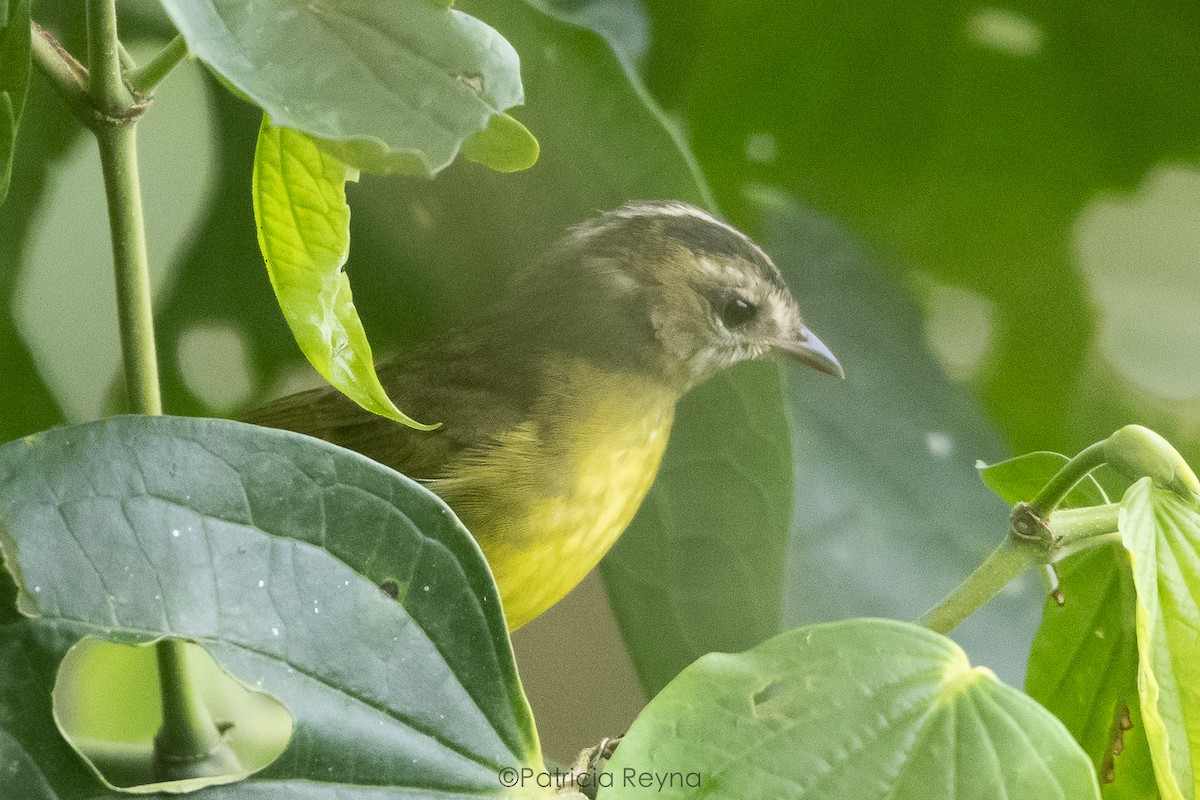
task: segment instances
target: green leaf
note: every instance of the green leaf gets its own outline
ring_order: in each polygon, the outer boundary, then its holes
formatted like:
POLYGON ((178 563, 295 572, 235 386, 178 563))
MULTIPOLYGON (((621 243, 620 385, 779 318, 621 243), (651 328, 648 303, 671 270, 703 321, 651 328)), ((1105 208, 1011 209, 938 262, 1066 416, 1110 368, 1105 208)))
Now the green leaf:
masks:
POLYGON ((536 139, 519 121, 507 114, 492 116, 484 130, 473 135, 464 143, 462 151, 464 157, 498 172, 505 173, 528 169, 537 161, 539 145, 536 139))
POLYGON ((345 197, 346 166, 321 150, 307 135, 274 126, 264 116, 255 156, 253 187, 254 207, 260 246, 278 302, 301 350, 319 373, 337 389, 369 411, 425 431, 437 426, 415 422, 390 401, 376 374, 370 346, 353 301, 348 275, 343 270, 350 244, 350 210, 345 197))
POLYGON ((363 170, 437 173, 453 160, 463 142, 486 127, 490 118, 523 101, 518 55, 499 33, 473 17, 427 0, 395 0, 384 4, 367 0, 320 4, 281 0, 245 3, 234 0, 164 0, 163 4, 193 53, 269 115, 276 126, 291 128, 331 142, 340 159, 363 170))
POLYGON ((1137 646, 1134 625, 1134 587, 1125 550, 1108 545, 1081 553, 1056 565, 1061 603, 1049 597, 1044 606, 1042 623, 1033 642, 1026 678, 1026 691, 1060 719, 1090 757, 1101 781, 1105 798, 1125 796, 1117 791, 1134 791, 1133 797, 1152 797, 1155 784, 1145 733, 1138 712, 1137 679, 1137 646))
MULTIPOLYGON (((986 486, 1009 505, 1031 501, 1049 481, 1059 469, 1069 463, 1069 458, 1061 454, 1045 451, 1040 451, 1021 455, 992 465, 977 464, 979 475, 986 486)), ((1079 508, 1096 505, 1106 504, 1110 501, 1100 484, 1089 474, 1075 486, 1059 506, 1063 508, 1079 508)))
POLYGON ((852 620, 792 630, 740 655, 710 654, 686 669, 645 708, 622 741, 607 769, 613 787, 600 789, 599 800, 623 798, 821 798, 827 800, 926 800, 930 798, 989 800, 998 797, 1074 800, 1100 797, 1089 761, 1057 719, 1023 694, 998 681, 988 669, 971 666, 964 652, 951 641, 918 626, 881 620, 852 620), (685 776, 669 785, 630 786, 644 774, 669 780, 673 772, 685 776), (695 774, 701 789, 681 787, 688 773, 695 774))
MULTIPOLYGON (((1139 714, 1136 681, 1137 653, 1134 626, 1134 592, 1128 559, 1122 549, 1109 546, 1086 551, 1056 564, 1058 592, 1046 598, 1040 627, 1034 637, 1026 673, 1025 690, 1063 722, 1090 758, 1100 778, 1105 798, 1153 796, 1154 780, 1146 739, 1139 714)), ((1070 459, 1058 453, 1035 452, 979 469, 980 476, 986 485, 1009 504, 1030 501, 1070 459)), ((1063 499, 1064 509, 1109 503, 1108 497, 1090 474, 1063 499)))
MULTIPOLYGON (((924 342, 917 305, 839 225, 773 190, 759 188, 754 196, 759 221, 751 227, 792 288, 808 326, 839 356, 847 374, 842 382, 792 364, 781 364, 784 402, 791 434, 794 481, 784 589, 784 627, 861 615, 914 619, 935 605, 993 550, 1007 530, 1007 510, 973 475, 975 461, 1005 454, 1006 448, 967 391, 948 380, 924 342)), ((1036 625, 1036 610, 1042 600, 1035 574, 1021 576, 953 633, 971 656, 1013 682, 1020 680, 1025 659, 1024 647, 1036 625)))
POLYGON ((31 59, 30 0, 0 0, 0 205, 4 202, 9 190, 18 126, 21 117, 28 86, 31 59))
POLYGON ((296 721, 292 745, 272 766, 219 795, 230 798, 290 796, 299 790, 314 798, 377 797, 382 792, 450 797, 509 796, 496 779, 499 768, 541 768, 537 739, 511 654, 497 592, 477 545, 442 503, 419 485, 360 456, 306 437, 226 421, 160 417, 122 417, 50 431, 0 447, 0 547, 21 588, 20 607, 32 619, 6 624, 0 637, 0 749, 29 755, 59 800, 106 796, 54 729, 49 690, 63 654, 85 635, 134 644, 170 634, 198 642, 233 676, 283 701, 296 721))
POLYGON ((1159 788, 1164 800, 1197 797, 1200 786, 1200 689, 1194 678, 1200 671, 1200 648, 1196 637, 1200 616, 1196 598, 1200 596, 1200 503, 1195 496, 1186 499, 1173 492, 1156 486, 1145 477, 1130 487, 1121 503, 1119 524, 1122 540, 1130 556, 1136 590, 1136 624, 1139 672, 1138 687, 1142 714, 1159 788))

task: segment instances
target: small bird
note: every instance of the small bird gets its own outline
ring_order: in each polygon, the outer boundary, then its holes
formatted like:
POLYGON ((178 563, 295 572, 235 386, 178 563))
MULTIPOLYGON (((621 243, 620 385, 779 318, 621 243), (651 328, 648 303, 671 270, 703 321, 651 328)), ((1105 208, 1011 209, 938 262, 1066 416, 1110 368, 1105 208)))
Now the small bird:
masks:
POLYGON ((397 405, 416 418, 444 423, 432 432, 420 432, 365 411, 330 386, 285 397, 250 414, 249 422, 305 433, 353 449, 418 480, 446 501, 481 545, 498 585, 509 629, 516 630, 552 606, 582 580, 626 529, 652 484, 666 446, 677 402, 692 388, 730 365, 779 353, 827 373, 842 376, 842 367, 827 347, 806 328, 795 301, 770 257, 746 235, 698 208, 679 202, 638 202, 602 214, 570 229, 536 266, 517 277, 492 310, 467 325, 418 346, 377 369, 382 383, 397 405))

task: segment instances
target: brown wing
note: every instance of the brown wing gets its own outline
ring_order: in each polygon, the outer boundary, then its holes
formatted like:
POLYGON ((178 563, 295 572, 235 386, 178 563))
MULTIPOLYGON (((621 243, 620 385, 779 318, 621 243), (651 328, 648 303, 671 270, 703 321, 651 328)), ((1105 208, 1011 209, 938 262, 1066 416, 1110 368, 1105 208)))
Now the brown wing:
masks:
POLYGON ((417 479, 442 478, 442 467, 463 449, 490 444, 502 432, 513 429, 529 416, 536 390, 534 374, 518 365, 503 362, 496 346, 484 337, 456 334, 423 346, 378 368, 379 376, 390 397, 400 409, 421 422, 443 424, 435 431, 418 431, 362 409, 330 386, 284 397, 245 415, 246 422, 304 433, 357 451, 417 479))

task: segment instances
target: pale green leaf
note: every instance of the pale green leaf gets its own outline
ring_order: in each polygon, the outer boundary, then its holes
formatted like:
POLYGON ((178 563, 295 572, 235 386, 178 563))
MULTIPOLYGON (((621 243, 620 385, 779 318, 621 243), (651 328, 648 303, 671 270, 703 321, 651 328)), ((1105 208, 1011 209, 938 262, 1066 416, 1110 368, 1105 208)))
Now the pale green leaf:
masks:
POLYGON ((463 146, 462 153, 465 158, 499 172, 515 172, 530 168, 537 160, 539 152, 539 143, 529 130, 519 121, 507 114, 499 114, 490 119, 486 128, 467 139, 463 146))
POLYGON ((1200 503, 1195 496, 1186 497, 1155 485, 1150 478, 1143 478, 1130 487, 1121 503, 1119 525, 1123 543, 1130 556, 1136 590, 1136 624, 1139 664, 1139 696, 1159 788, 1164 800, 1193 799, 1200 795, 1200 684, 1200 645, 1196 632, 1200 627, 1200 503))
POLYGON ((606 771, 613 786, 600 789, 599 800, 626 798, 770 798, 774 800, 898 800, 1028 798, 1043 800, 1082 800, 1099 797, 1098 783, 1087 758, 1060 722, 1026 695, 998 681, 988 669, 971 666, 964 652, 949 639, 908 623, 860 619, 791 630, 741 655, 711 654, 688 667, 648 705, 620 744, 606 771), (666 777, 666 784, 635 785, 641 774, 666 777))
POLYGON ((255 155, 253 193, 259 243, 279 305, 302 351, 319 373, 334 386, 365 409, 415 428, 428 430, 435 426, 415 422, 390 401, 376 374, 369 343, 353 302, 349 279, 343 267, 349 252, 349 209, 343 189, 349 172, 341 162, 322 151, 310 137, 292 130, 276 127, 264 116, 255 155))

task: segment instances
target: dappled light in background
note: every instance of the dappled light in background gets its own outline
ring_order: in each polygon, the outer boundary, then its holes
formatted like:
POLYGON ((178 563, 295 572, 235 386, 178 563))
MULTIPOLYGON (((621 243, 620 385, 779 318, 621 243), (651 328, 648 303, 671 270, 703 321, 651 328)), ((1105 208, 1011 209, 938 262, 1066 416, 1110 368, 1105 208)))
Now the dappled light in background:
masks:
MULTIPOLYGON (((93 419, 107 413, 120 362, 120 346, 115 332, 116 308, 110 257, 98 258, 94 244, 110 240, 99 161, 94 142, 79 137, 47 180, 41 213, 36 216, 23 262, 18 269, 12 310, 22 337, 38 362, 40 373, 71 420, 93 419)), ((154 289, 165 292, 180 270, 180 256, 190 245, 196 218, 210 202, 217 134, 209 106, 204 74, 199 65, 187 64, 174 75, 138 128, 146 223, 157 234, 147 238, 154 289)), ((135 52, 153 52, 156 42, 144 42, 135 52)))
POLYGON ((777 143, 775 137, 769 133, 756 133, 747 138, 745 146, 746 158, 751 161, 768 165, 775 161, 777 154, 777 143))
POLYGON ((980 292, 937 282, 917 274, 913 279, 915 295, 922 306, 926 339, 947 375, 955 380, 966 381, 974 379, 985 366, 994 335, 994 307, 991 301, 980 292))
POLYGON ((257 378, 250 356, 248 340, 242 329, 231 324, 201 323, 182 332, 177 347, 177 356, 182 377, 186 387, 208 406, 223 414, 235 413, 256 394, 257 378))
POLYGON ((1200 401, 1200 224, 1200 171, 1182 166, 1166 166, 1153 169, 1133 194, 1100 196, 1080 214, 1074 233, 1080 266, 1097 311, 1097 335, 1100 352, 1116 372, 1144 391, 1168 401, 1200 401))
POLYGON ((1043 33, 1040 27, 1028 17, 1003 8, 991 7, 981 9, 972 14, 967 23, 967 35, 977 44, 1005 53, 1018 56, 1034 56, 1041 50, 1043 42, 1043 33))

